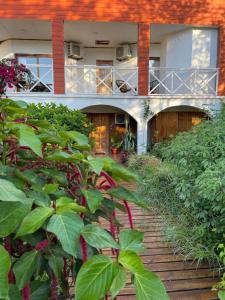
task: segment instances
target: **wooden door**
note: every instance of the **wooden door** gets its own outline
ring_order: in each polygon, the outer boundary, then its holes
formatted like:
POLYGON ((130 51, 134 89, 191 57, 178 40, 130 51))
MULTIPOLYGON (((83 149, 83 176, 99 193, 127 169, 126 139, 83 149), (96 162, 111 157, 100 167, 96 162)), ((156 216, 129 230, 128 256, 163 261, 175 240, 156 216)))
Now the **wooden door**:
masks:
POLYGON ((93 124, 95 128, 95 131, 92 132, 90 136, 95 140, 95 144, 94 151, 96 154, 107 154, 109 151, 109 114, 91 114, 91 121, 93 124))
POLYGON ((104 66, 108 67, 109 66, 113 66, 113 61, 111 60, 97 60, 96 63, 97 66, 101 66, 101 68, 97 68, 96 73, 96 77, 97 93, 100 94, 108 95, 112 94, 112 90, 113 80, 112 75, 111 68, 104 68, 104 66), (100 81, 102 80, 103 82, 100 81))

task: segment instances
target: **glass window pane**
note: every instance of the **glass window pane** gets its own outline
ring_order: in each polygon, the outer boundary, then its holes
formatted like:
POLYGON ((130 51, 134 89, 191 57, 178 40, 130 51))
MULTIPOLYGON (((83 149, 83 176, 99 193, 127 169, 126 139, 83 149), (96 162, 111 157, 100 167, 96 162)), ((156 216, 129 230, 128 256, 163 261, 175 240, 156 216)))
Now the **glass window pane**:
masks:
POLYGON ((52 58, 48 57, 40 57, 39 60, 39 64, 50 65, 52 64, 52 58))

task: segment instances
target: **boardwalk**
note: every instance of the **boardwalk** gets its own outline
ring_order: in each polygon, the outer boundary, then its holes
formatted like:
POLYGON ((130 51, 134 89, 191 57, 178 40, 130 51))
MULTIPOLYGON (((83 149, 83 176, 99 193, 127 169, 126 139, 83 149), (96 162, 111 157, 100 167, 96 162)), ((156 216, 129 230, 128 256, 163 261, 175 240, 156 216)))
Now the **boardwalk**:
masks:
MULTIPOLYGON (((150 212, 145 212, 140 208, 134 205, 131 206, 134 220, 135 228, 145 232, 145 236, 144 240, 145 248, 142 258, 147 268, 157 273, 163 281, 165 285, 171 300, 212 300, 217 299, 216 293, 212 292, 211 288, 214 283, 218 281, 214 276, 213 272, 209 270, 208 265, 201 265, 197 268, 196 264, 191 261, 184 261, 182 256, 177 254, 174 255, 172 246, 165 242, 165 238, 160 230, 161 226, 161 220, 160 216, 157 216, 150 212)), ((117 298, 117 300, 134 300, 135 298, 133 288, 128 285, 120 294, 117 298)), ((127 216, 122 213, 118 213, 117 218, 128 228, 128 223, 127 216)))

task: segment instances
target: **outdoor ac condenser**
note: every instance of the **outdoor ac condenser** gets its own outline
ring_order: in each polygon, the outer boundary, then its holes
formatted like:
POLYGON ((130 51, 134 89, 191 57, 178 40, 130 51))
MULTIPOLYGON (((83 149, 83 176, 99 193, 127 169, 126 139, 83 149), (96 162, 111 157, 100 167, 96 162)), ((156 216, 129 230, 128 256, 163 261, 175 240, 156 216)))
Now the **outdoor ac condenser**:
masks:
POLYGON ((82 48, 74 42, 67 42, 65 43, 66 49, 67 57, 72 59, 79 60, 83 58, 82 53, 82 48))
POLYGON ((131 50, 129 45, 123 45, 116 48, 116 57, 118 61, 121 61, 130 59, 132 56, 131 50))

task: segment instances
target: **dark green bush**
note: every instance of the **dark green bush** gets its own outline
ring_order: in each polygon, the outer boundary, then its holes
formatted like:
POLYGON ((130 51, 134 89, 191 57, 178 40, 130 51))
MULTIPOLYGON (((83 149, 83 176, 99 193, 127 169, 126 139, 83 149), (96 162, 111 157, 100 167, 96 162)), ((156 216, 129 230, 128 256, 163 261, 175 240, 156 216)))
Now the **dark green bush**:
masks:
POLYGON ((52 103, 40 104, 42 103, 34 104, 30 104, 28 108, 29 112, 29 115, 33 118, 41 120, 47 119, 49 122, 55 126, 57 130, 75 130, 86 135, 88 135, 94 128, 90 121, 85 114, 78 110, 74 110, 69 108, 65 105, 59 104, 61 105, 55 105, 57 104, 50 102, 52 103))
MULTIPOLYGON (((143 179, 140 182, 140 192, 149 202, 166 215, 165 221, 168 237, 172 240, 177 242, 178 248, 186 254, 190 254, 197 259, 215 259, 217 254, 217 245, 224 242, 225 208, 225 114, 223 109, 221 114, 212 120, 208 120, 195 127, 189 132, 181 133, 165 145, 158 146, 155 152, 161 158, 156 165, 140 163, 140 158, 137 158, 137 164, 132 163, 137 169, 140 164, 140 175, 143 179)), ((146 158, 141 158, 146 162, 146 158)))

